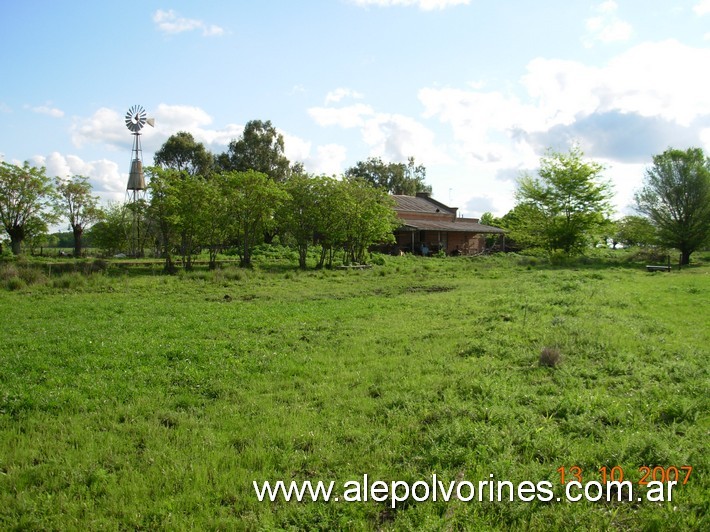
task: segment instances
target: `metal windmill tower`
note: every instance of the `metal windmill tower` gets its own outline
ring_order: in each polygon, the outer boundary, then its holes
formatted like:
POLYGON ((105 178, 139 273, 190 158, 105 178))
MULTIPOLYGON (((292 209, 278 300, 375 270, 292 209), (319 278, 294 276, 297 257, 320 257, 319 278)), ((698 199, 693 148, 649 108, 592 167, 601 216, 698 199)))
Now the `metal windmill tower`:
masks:
POLYGON ((146 187, 143 169, 142 150, 140 138, 141 130, 146 123, 154 128, 154 118, 146 118, 146 113, 142 106, 135 105, 130 107, 125 116, 125 124, 134 136, 129 176, 127 184, 125 200, 132 214, 131 233, 129 239, 130 253, 133 257, 141 254, 141 229, 140 225, 141 219, 141 208, 146 192, 146 187))

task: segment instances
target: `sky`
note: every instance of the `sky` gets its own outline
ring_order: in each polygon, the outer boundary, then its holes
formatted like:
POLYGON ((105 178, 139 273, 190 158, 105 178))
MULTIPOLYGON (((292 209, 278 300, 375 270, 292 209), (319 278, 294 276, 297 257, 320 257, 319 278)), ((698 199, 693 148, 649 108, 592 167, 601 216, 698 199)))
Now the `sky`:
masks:
POLYGON ((434 197, 473 218, 489 211, 501 217, 515 205, 516 180, 525 173, 533 174, 548 149, 564 152, 577 143, 588 157, 605 165, 604 178, 613 182, 616 216, 633 213, 633 197, 655 155, 671 148, 701 147, 710 153, 710 0, 542 0, 247 0, 191 2, 186 0, 101 2, 72 0, 3 0, 0 4, 0 159, 17 164, 25 161, 46 167, 48 176, 86 175, 102 200, 124 201, 133 138, 123 119, 132 105, 142 105, 156 125, 143 128, 141 137, 145 165, 172 134, 186 130, 215 154, 224 152, 249 120, 269 120, 284 135, 286 156, 313 174, 341 175, 357 162, 375 156, 389 162, 405 162, 409 156, 425 166, 434 197))

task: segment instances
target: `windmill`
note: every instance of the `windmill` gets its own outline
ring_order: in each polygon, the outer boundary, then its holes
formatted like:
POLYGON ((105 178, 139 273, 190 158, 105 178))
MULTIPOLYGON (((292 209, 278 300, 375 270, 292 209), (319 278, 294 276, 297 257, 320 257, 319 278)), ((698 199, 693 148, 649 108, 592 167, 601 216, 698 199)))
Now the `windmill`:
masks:
POLYGON ((140 208, 145 198, 146 184, 143 169, 141 140, 140 142, 141 130, 146 123, 154 128, 154 118, 146 118, 146 112, 141 105, 135 105, 129 108, 125 116, 125 125, 134 135, 129 176, 127 184, 125 201, 132 213, 132 219, 130 241, 130 254, 136 256, 141 254, 140 236, 140 208))

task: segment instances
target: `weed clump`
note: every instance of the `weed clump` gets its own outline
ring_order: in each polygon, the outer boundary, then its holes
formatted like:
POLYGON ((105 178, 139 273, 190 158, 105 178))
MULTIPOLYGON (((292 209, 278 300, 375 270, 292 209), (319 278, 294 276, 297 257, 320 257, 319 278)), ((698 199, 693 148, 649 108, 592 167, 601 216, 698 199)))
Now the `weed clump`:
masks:
POLYGON ((540 366, 547 367, 555 367, 560 364, 562 359, 560 350, 555 347, 544 347, 540 353, 539 362, 540 366))

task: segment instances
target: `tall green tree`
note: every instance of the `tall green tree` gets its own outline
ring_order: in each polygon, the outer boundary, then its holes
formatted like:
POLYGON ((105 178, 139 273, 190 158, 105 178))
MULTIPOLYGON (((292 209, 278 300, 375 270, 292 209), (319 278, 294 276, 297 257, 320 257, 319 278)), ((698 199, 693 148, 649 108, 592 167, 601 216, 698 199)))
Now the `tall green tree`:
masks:
POLYGON ((214 157, 205 147, 203 143, 197 142, 189 132, 181 131, 169 137, 169 138, 154 155, 154 164, 164 168, 170 168, 180 171, 184 171, 191 175, 197 175, 208 176, 212 171, 214 163, 214 157))
POLYGON ((100 219, 89 229, 88 233, 94 245, 102 250, 105 255, 113 255, 126 248, 128 244, 127 236, 130 232, 131 228, 130 214, 126 205, 118 202, 110 202, 101 209, 100 219))
POLYGON ((640 216, 628 215, 615 222, 615 232, 613 238, 615 242, 623 244, 625 246, 635 246, 646 247, 655 244, 657 240, 655 228, 646 217, 640 216))
POLYGON ((146 172, 150 177, 149 185, 150 201, 148 208, 148 214, 154 221, 158 234, 161 254, 165 260, 164 271, 171 274, 175 273, 176 269, 172 256, 174 247, 179 231, 179 214, 180 208, 178 190, 181 181, 185 173, 172 169, 166 169, 154 166, 146 168, 146 172))
POLYGON ((243 133, 240 138, 231 141, 226 152, 218 156, 218 163, 222 170, 243 172, 251 170, 265 174, 277 182, 282 182, 287 178, 290 172, 290 163, 284 152, 285 148, 283 135, 279 133, 270 121, 252 120, 245 125, 243 133))
POLYGON ((322 200, 321 196, 323 177, 312 177, 305 174, 297 174, 291 176, 284 182, 283 186, 288 195, 276 213, 277 223, 283 232, 289 235, 295 240, 299 256, 299 267, 304 270, 307 266, 306 261, 308 249, 313 243, 321 221, 321 214, 322 200))
POLYGON ((229 177, 229 188, 231 192, 229 199, 229 208, 234 219, 236 240, 239 244, 241 265, 247 267, 251 266, 251 251, 253 247, 270 227, 275 225, 274 214, 282 202, 286 200, 287 194, 277 183, 264 173, 249 170, 244 172, 233 172, 229 177))
POLYGON ((233 209, 238 191, 231 172, 219 172, 212 175, 211 179, 205 182, 205 208, 201 211, 200 232, 200 239, 208 246, 209 254, 209 269, 216 269, 217 254, 235 240, 237 235, 235 219, 233 215, 233 209))
POLYGON ((413 196, 418 192, 431 193, 431 187, 425 183, 426 175, 426 168, 422 165, 417 165, 413 157, 409 158, 407 164, 401 163, 384 163, 381 158, 371 157, 364 161, 359 161, 345 172, 346 177, 363 179, 374 186, 379 187, 392 194, 413 196))
POLYGON ((645 215, 656 228, 659 242, 666 246, 678 249, 681 253, 681 264, 689 264, 691 254, 709 241, 710 235, 710 161, 701 148, 691 148, 684 150, 669 148, 661 154, 653 157, 653 165, 647 169, 643 187, 635 196, 637 211, 645 215))
POLYGON ((346 253, 346 262, 364 263, 366 258, 365 254, 370 246, 377 243, 389 243, 394 242, 393 230, 399 225, 394 207, 394 201, 384 189, 373 186, 365 180, 356 178, 342 181, 346 194, 343 204, 344 211, 343 216, 345 223, 345 238, 343 243, 346 253))
POLYGON ((1 161, 0 166, 0 220, 11 241, 12 252, 16 255, 21 253, 22 243, 28 233, 29 223, 47 222, 53 219, 52 213, 47 209, 50 205, 54 192, 52 181, 45 173, 45 168, 32 166, 27 162, 20 166, 1 161))
POLYGON ((551 251, 560 250, 567 254, 580 251, 596 238, 606 225, 606 220, 611 211, 610 200, 612 196, 610 183, 601 179, 603 166, 593 161, 585 161, 580 147, 574 146, 566 153, 550 151, 541 160, 537 178, 527 174, 519 179, 516 195, 516 199, 524 215, 518 218, 519 222, 513 237, 520 241, 526 238, 541 245, 551 251))
POLYGON ((74 239, 74 257, 80 257, 82 252, 82 238, 84 231, 100 218, 101 212, 98 206, 99 197, 91 194, 92 188, 87 176, 75 175, 67 179, 55 177, 55 185, 57 193, 55 201, 55 207, 59 213, 67 219, 72 230, 74 239))

